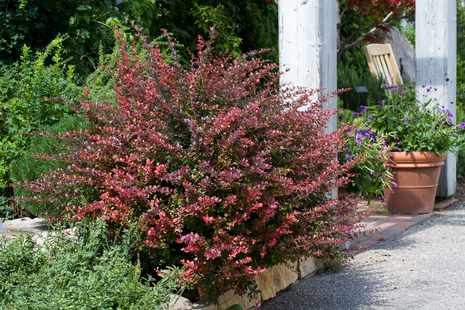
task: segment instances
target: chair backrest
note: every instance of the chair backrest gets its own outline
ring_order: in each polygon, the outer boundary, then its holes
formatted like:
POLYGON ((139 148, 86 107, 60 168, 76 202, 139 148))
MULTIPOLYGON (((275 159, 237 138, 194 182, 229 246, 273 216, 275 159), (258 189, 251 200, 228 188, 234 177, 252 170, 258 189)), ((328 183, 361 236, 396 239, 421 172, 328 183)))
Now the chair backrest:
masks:
POLYGON ((403 81, 396 61, 394 55, 393 51, 390 44, 372 44, 363 46, 363 48, 371 73, 375 77, 380 77, 386 80, 388 84, 402 85, 403 81))

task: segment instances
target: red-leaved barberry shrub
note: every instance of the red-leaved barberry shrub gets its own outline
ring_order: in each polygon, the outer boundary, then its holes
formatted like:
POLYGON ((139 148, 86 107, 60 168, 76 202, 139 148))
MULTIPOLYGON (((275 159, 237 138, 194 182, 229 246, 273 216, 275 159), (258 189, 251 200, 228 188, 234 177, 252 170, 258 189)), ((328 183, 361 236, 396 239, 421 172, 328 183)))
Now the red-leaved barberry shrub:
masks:
POLYGON ((343 131, 323 132, 328 120, 337 112, 321 108, 321 100, 314 99, 319 90, 280 87, 278 65, 255 57, 257 52, 249 53, 238 59, 231 59, 229 55, 214 54, 209 41, 199 38, 196 55, 192 55, 190 68, 183 69, 172 48, 173 61, 165 62, 158 47, 145 43, 141 52, 134 43, 129 46, 118 33, 121 44, 117 69, 113 73, 118 82, 115 86, 116 102, 92 102, 88 92, 84 93, 78 112, 86 116, 89 129, 58 134, 42 133, 65 141, 63 153, 37 156, 69 163, 68 169, 52 171, 38 180, 21 185, 37 195, 26 199, 45 201, 65 216, 76 221, 86 218, 102 218, 115 227, 129 221, 139 221, 144 237, 145 248, 160 265, 173 259, 185 266, 184 280, 198 287, 203 295, 214 296, 231 287, 241 294, 254 287, 254 277, 268 267, 308 256, 315 256, 332 259, 335 249, 351 239, 359 215, 354 215, 354 199, 339 200, 330 196, 331 191, 348 182, 347 173, 354 163, 339 164, 337 154, 344 145, 343 131))

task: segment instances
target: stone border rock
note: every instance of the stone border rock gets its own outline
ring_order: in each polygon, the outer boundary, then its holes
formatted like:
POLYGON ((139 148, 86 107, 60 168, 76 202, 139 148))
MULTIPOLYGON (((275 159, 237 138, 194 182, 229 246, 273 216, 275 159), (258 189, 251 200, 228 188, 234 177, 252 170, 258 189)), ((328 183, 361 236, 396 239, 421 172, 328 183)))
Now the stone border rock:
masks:
POLYGON ((43 233, 48 231, 48 227, 46 221, 42 218, 36 218, 32 219, 28 217, 22 218, 24 219, 19 219, 7 220, 3 222, 3 226, 4 234, 15 234, 23 232, 24 233, 29 233, 34 234, 43 233))
MULTIPOLYGON (((262 292, 259 295, 260 300, 264 301, 275 297, 278 292, 285 289, 298 280, 306 277, 310 277, 316 274, 323 266, 321 259, 310 258, 302 259, 295 263, 289 264, 291 265, 282 264, 274 266, 255 278, 258 288, 262 292)), ((198 302, 193 304, 191 308, 178 308, 174 307, 170 310, 182 310, 186 309, 199 310, 213 310, 224 309, 232 305, 237 304, 243 305, 244 309, 248 309, 254 306, 254 302, 249 300, 246 294, 242 296, 234 294, 233 289, 218 297, 219 305, 209 303, 202 299, 198 302)))

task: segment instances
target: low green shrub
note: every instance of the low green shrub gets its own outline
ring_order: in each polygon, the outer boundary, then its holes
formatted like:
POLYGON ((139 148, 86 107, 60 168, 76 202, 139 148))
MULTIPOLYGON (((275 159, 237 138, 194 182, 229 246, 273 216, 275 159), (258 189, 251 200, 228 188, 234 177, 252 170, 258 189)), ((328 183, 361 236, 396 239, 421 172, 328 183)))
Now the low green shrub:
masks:
POLYGON ((9 205, 8 198, 4 196, 0 196, 0 219, 2 220, 6 220, 12 218, 13 218, 13 212, 11 206, 9 205))
POLYGON ((6 187, 10 181, 10 165, 11 161, 20 157, 29 146, 30 131, 39 130, 43 126, 49 126, 57 123, 62 116, 73 113, 67 105, 55 100, 43 99, 45 98, 64 97, 68 99, 76 99, 79 89, 72 81, 74 77, 74 67, 70 66, 66 67, 61 58, 62 42, 66 37, 59 37, 53 40, 44 52, 31 55, 30 48, 25 45, 22 50, 21 60, 9 66, 0 66, 0 194, 6 194, 7 198, 12 192, 5 193, 6 187), (52 65, 46 65, 46 61, 51 54, 52 65), (50 53, 55 50, 54 54, 50 53))
POLYGON ((339 89, 351 88, 351 90, 338 94, 338 98, 342 101, 342 109, 359 112, 362 106, 367 106, 376 105, 378 101, 386 99, 386 97, 382 85, 384 83, 382 79, 374 78, 371 74, 367 67, 366 69, 356 69, 352 67, 340 65, 337 72, 337 84, 339 89), (359 95, 355 90, 354 86, 366 86, 369 93, 360 93, 360 102, 359 99, 359 95))
POLYGON ((401 32, 401 34, 405 36, 408 39, 409 43, 415 47, 415 29, 414 22, 413 22, 405 27, 402 27, 400 28, 401 32))
MULTIPOLYGON (((47 160, 30 155, 37 154, 54 154, 60 149, 57 145, 62 145, 66 143, 55 138, 34 135, 30 137, 29 148, 18 158, 12 161, 11 166, 15 168, 11 170, 11 180, 14 182, 23 182, 29 180, 35 180, 40 178, 42 174, 58 168, 63 168, 67 165, 63 162, 47 160)), ((73 130, 77 130, 86 128, 86 123, 83 116, 77 114, 73 115, 66 115, 56 124, 49 126, 45 126, 40 129, 56 133, 62 133, 73 130)), ((54 209, 44 202, 31 201, 17 201, 23 210, 26 210, 36 216, 43 215, 47 210, 54 209)), ((17 197, 30 195, 30 192, 20 187, 14 187, 14 195, 17 197)), ((61 212, 61 209, 56 212, 61 212)))
POLYGON ((135 225, 117 234, 112 245, 107 242, 108 231, 104 221, 97 221, 97 224, 81 223, 76 228, 76 238, 62 230, 36 240, 29 235, 21 235, 11 241, 0 241, 0 309, 32 309, 36 310, 41 309, 161 309, 173 299, 175 292, 180 292, 178 285, 178 276, 180 271, 176 269, 164 271, 160 281, 156 281, 152 278, 142 279, 141 274, 140 261, 131 262, 132 248, 138 241, 135 225))
MULTIPOLYGON (((465 121, 465 98, 464 89, 458 89, 457 93, 456 120, 456 124, 460 124, 465 121)), ((457 156, 457 160, 456 171, 457 177, 464 177, 465 175, 465 150, 459 150, 457 156)))

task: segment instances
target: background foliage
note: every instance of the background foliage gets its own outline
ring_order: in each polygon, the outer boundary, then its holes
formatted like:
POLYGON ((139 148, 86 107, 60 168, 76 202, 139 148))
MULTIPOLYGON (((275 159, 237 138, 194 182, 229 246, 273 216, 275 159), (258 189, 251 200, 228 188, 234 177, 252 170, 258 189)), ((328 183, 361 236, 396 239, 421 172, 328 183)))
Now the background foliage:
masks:
MULTIPOLYGON (((215 24, 219 35, 214 46, 221 51, 229 51, 236 57, 245 52, 267 48, 274 48, 273 52, 264 57, 278 61, 278 20, 277 16, 278 8, 274 3, 269 3, 264 0, 222 0, 199 0, 191 1, 176 0, 167 1, 167 5, 163 7, 166 13, 159 18, 156 25, 151 28, 156 36, 160 28, 168 29, 181 44, 195 51, 195 43, 198 35, 207 36, 207 30, 215 24)), ((184 59, 190 59, 186 53, 184 59)))
POLYGON ((368 66, 357 69, 356 67, 349 66, 339 63, 337 71, 337 82, 338 88, 344 89, 351 88, 351 90, 343 92, 338 95, 338 100, 342 100, 342 104, 339 108, 356 112, 360 112, 360 106, 367 106, 376 105, 378 101, 386 99, 385 93, 382 87, 383 81, 382 79, 374 78, 369 71, 368 66), (355 90, 355 86, 366 86, 369 93, 360 93, 360 96, 355 90))
POLYGON ((20 61, 16 62, 9 66, 0 66, 0 195, 10 188, 5 188, 10 181, 10 165, 11 161, 21 156, 29 145, 30 136, 28 133, 44 126, 55 124, 63 115, 72 114, 67 104, 59 103, 55 100, 46 98, 62 97, 68 100, 77 99, 79 90, 72 82, 74 75, 74 66, 66 67, 61 58, 63 37, 58 37, 43 52, 32 55, 28 46, 23 47, 20 61), (52 64, 46 66, 45 61, 51 57, 52 64))
POLYGON ((0 61, 5 64, 11 64, 18 60, 24 45, 30 46, 32 54, 38 51, 44 50, 49 43, 60 34, 67 34, 70 38, 63 43, 62 58, 67 59, 71 58, 71 64, 75 65, 78 72, 85 75, 91 72, 97 64, 96 59, 99 50, 99 46, 103 46, 105 52, 111 51, 114 43, 114 37, 109 34, 111 23, 111 18, 117 18, 122 22, 129 22, 129 16, 112 5, 112 0, 45 0, 0 0, 0 61))
MULTIPOLYGON (((465 121, 465 97, 464 93, 465 89, 465 7, 462 6, 461 1, 457 0, 457 90, 456 123, 460 124, 465 121)), ((457 157, 457 175, 463 177, 465 176, 465 150, 460 150, 457 157)))
MULTIPOLYGON (((195 50, 195 42, 198 35, 206 36, 208 28, 216 25, 219 35, 216 44, 218 50, 231 52, 238 57, 245 51, 263 48, 276 48, 269 56, 277 61, 277 6, 264 0, 197 0, 193 1, 175 0, 142 0, 124 1, 116 7, 112 0, 28 0, 0 0, 0 63, 11 64, 19 59, 23 45, 28 45, 33 53, 44 49, 58 34, 67 34, 70 38, 63 43, 63 59, 69 59, 79 74, 79 83, 83 83, 86 76, 97 68, 99 51, 110 54, 115 43, 114 36, 109 35, 114 25, 121 26, 131 34, 130 22, 134 20, 138 26, 145 28, 144 32, 151 40, 159 36, 162 28, 168 29, 181 44, 193 51, 195 50)), ((186 65, 191 57, 185 48, 180 52, 186 65)))

